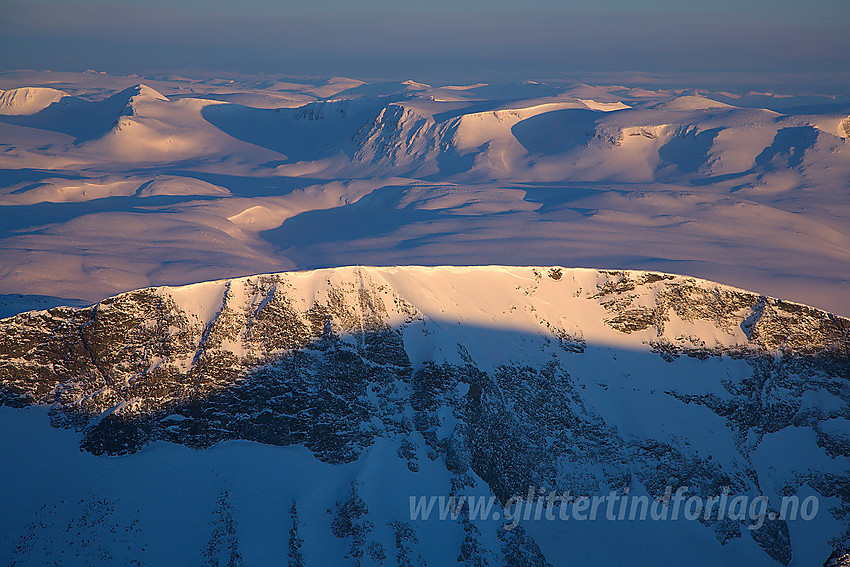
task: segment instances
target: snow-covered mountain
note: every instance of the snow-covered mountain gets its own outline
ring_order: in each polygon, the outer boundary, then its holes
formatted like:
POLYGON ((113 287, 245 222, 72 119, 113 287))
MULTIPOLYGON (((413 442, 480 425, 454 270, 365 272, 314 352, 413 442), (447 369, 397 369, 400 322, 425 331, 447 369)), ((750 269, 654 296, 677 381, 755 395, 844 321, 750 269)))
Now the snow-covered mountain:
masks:
POLYGON ((29 115, 37 113, 43 110, 54 103, 59 101, 64 97, 69 96, 65 92, 47 87, 23 87, 4 91, 0 90, 0 115, 29 115))
POLYGON ((850 227, 850 95, 802 88, 674 88, 648 76, 589 84, 561 79, 510 84, 457 84, 191 73, 135 75, 22 71, 0 74, 0 448, 4 511, 0 516, 0 560, 8 564, 363 565, 782 564, 846 566, 850 544, 848 340, 850 227), (456 519, 421 518, 429 499, 466 498, 466 508, 433 508, 456 519), (660 511, 694 504, 707 506, 695 516, 652 520, 660 511))
POLYGON ((850 98, 845 94, 679 89, 651 85, 587 84, 563 80, 509 84, 430 85, 414 81, 365 82, 348 78, 311 79, 259 76, 156 75, 120 77, 102 73, 0 72, 0 304, 11 303, 5 314, 58 297, 89 302, 127 290, 267 272, 354 264, 395 265, 569 264, 685 273, 850 315, 846 290, 850 275, 848 120, 850 98), (30 304, 15 299, 21 295, 34 296, 30 304))
POLYGON ((86 564, 106 560, 136 564, 451 565, 690 564, 809 565, 847 561, 849 528, 850 321, 813 308, 690 277, 648 272, 542 267, 355 267, 245 277, 127 292, 86 307, 27 312, 0 321, 0 396, 4 462, 0 482, 14 489, 0 518, 7 564, 86 564), (814 498, 820 506, 811 519, 766 517, 756 530, 748 518, 706 516, 697 521, 529 519, 512 526, 503 519, 476 520, 468 507, 456 520, 412 519, 410 498, 437 496, 497 497, 497 508, 538 489, 588 497, 618 493, 663 498, 667 486, 707 500, 725 490, 733 496, 766 497, 770 513, 778 513, 784 497, 814 498))

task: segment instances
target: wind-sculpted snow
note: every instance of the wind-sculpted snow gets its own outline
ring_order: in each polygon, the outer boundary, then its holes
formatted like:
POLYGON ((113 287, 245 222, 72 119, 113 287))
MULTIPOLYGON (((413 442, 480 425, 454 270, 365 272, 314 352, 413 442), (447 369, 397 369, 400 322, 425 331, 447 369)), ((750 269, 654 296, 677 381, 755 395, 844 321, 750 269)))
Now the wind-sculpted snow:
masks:
MULTIPOLYGON (((376 443, 389 443, 414 479, 432 462, 443 463, 454 491, 483 483, 502 503, 536 485, 584 495, 640 487, 654 497, 683 486, 706 499, 726 488, 735 494, 766 495, 775 511, 780 497, 811 488, 830 504, 831 544, 838 554, 846 545, 850 446, 844 425, 850 420, 850 321, 819 310, 688 277, 649 272, 603 271, 555 267, 385 268, 353 267, 255 276, 176 287, 149 288, 118 295, 86 308, 61 308, 20 314, 0 321, 0 390, 5 405, 50 404, 53 425, 79 430, 83 450, 99 455, 133 454, 158 440, 204 449, 222 441, 243 439, 278 446, 303 445, 320 461, 336 466, 358 462, 376 443)), ((796 557, 795 549, 821 549, 777 518, 754 531, 738 520, 703 521, 721 546, 750 536, 769 558, 780 563, 824 561, 825 557, 796 557)), ((337 538, 353 538, 352 553, 368 554, 369 523, 383 519, 363 516, 371 501, 361 501, 354 486, 350 501, 338 504, 348 519, 334 521, 337 538)), ((543 557, 531 538, 518 531, 503 542, 510 556, 543 557)), ((476 528, 469 524, 462 554, 476 555, 476 528)), ((541 551, 555 565, 565 560, 550 546, 541 551)), ((395 526, 397 545, 402 546, 406 527, 395 526)))
POLYGON ((17 72, 0 74, 0 288, 0 293, 78 299, 88 302, 133 289, 278 271, 354 264, 399 265, 569 264, 685 273, 850 315, 846 290, 850 275, 850 218, 846 196, 850 173, 847 150, 849 98, 838 93, 761 92, 579 84, 567 81, 432 86, 413 81, 368 83, 346 78, 315 79, 158 75, 121 77, 98 73, 17 72))

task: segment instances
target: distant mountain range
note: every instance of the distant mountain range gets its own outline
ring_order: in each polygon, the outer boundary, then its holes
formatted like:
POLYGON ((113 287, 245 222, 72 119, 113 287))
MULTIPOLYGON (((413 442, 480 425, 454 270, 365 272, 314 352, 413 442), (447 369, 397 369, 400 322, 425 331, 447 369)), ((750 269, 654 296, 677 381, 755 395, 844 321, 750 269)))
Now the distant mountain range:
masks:
POLYGON ((367 82, 339 77, 327 79, 166 74, 120 77, 103 73, 0 72, 0 292, 8 314, 61 297, 85 303, 132 289, 295 269, 348 265, 497 265, 556 264, 685 273, 813 305, 850 316, 846 291, 850 276, 848 121, 850 97, 833 93, 739 92, 575 83, 567 81, 432 86, 414 81, 367 82), (31 299, 11 304, 21 294, 31 299))
MULTIPOLYGON (((371 175, 480 181, 551 182, 560 181, 667 182, 732 175, 741 178, 804 164, 818 169, 847 163, 845 158, 834 155, 847 135, 848 116, 832 106, 801 108, 805 113, 786 114, 763 108, 740 107, 698 94, 638 91, 624 88, 528 86, 522 97, 497 90, 482 98, 482 86, 436 88, 407 81, 397 88, 367 90, 363 85, 314 102, 281 100, 278 107, 266 108, 181 93, 168 97, 142 82, 100 100, 89 100, 47 87, 26 87, 0 92, 0 122, 62 133, 71 137, 62 157, 84 165, 181 160, 231 156, 254 160, 262 156, 274 157, 269 174, 349 178, 371 175)), ((37 167, 56 159, 55 149, 33 148, 24 159, 37 167)), ((6 156, 6 166, 26 161, 20 156, 6 156)))

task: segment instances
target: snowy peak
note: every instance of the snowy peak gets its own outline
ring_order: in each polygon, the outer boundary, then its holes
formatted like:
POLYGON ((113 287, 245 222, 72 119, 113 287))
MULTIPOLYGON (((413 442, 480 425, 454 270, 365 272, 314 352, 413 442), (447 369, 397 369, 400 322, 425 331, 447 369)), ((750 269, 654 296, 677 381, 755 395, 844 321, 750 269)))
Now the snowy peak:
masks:
POLYGON ((122 91, 112 96, 114 100, 127 100, 121 115, 127 115, 131 116, 137 113, 139 109, 152 103, 169 102, 169 99, 154 89, 143 84, 137 84, 122 91))
POLYGON ((429 90, 433 88, 429 85, 424 83, 417 82, 413 80, 406 80, 401 83, 410 90, 413 91, 429 90))
POLYGON ((169 102, 169 99, 156 90, 144 84, 140 83, 122 92, 128 95, 131 102, 149 100, 157 100, 165 102, 169 102))
POLYGON ((62 91, 45 87, 23 87, 4 91, 0 90, 0 115, 19 116, 36 114, 54 103, 69 95, 62 91))

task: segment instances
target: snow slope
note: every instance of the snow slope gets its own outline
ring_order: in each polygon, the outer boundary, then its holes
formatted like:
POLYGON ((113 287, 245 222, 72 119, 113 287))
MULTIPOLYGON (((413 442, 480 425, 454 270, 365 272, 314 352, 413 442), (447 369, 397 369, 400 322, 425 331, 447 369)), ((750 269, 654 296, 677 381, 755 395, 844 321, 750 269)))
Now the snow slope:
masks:
POLYGON ((68 96, 66 92, 46 87, 23 87, 0 92, 0 115, 29 115, 34 114, 61 100, 63 97, 68 96))
POLYGON ((757 87, 675 88, 636 74, 590 84, 563 80, 457 85, 203 73, 131 75, 21 71, 0 74, 0 315, 0 349, 0 480, 7 489, 0 521, 0 563, 12 565, 578 565, 842 565, 850 554, 848 335, 850 308, 850 95, 757 87), (663 497, 666 485, 708 499, 728 488, 734 496, 766 498, 772 513, 788 495, 820 503, 812 519, 771 518, 754 530, 743 517, 696 521, 524 520, 510 531, 503 517, 413 520, 409 497, 461 495, 495 499, 497 509, 530 488, 593 496, 663 497))
POLYGON ((849 321, 818 310, 694 278, 657 273, 538 267, 354 267, 264 275, 134 291, 101 301, 94 307, 31 312, 0 320, 0 387, 2 443, 4 485, 16 487, 0 520, 8 564, 127 562, 258 565, 299 556, 304 564, 400 565, 419 556, 422 564, 570 565, 574 564, 813 565, 847 552, 849 524, 837 510, 846 509, 849 447, 847 434, 849 321), (498 510, 512 496, 525 496, 530 485, 590 497, 615 491, 658 498, 670 484, 707 499, 728 486, 732 496, 766 497, 773 512, 787 495, 819 498, 820 511, 809 519, 770 520, 754 530, 743 519, 595 521, 529 519, 506 531, 504 517, 412 520, 409 497, 458 494, 496 498, 498 510))
POLYGON ((850 99, 838 94, 661 88, 645 81, 636 87, 556 81, 513 84, 428 85, 414 81, 367 82, 339 77, 321 80, 194 73, 120 77, 101 73, 12 72, 0 75, 5 110, 0 121, 0 293, 88 300, 148 285, 176 284, 277 270, 351 264, 561 264, 670 271, 695 275, 850 314, 846 292, 850 276, 848 188, 850 181, 846 128, 850 99))

